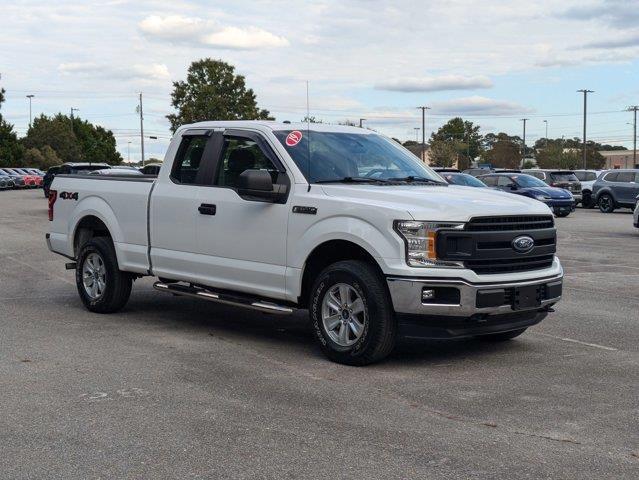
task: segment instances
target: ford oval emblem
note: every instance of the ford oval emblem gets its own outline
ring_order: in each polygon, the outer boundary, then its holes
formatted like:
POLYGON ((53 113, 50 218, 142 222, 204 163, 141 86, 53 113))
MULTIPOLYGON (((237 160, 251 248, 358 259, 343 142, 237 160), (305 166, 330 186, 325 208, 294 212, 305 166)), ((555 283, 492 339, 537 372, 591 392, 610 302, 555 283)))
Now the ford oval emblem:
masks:
POLYGON ((522 253, 526 253, 530 251, 534 246, 534 239, 529 236, 519 236, 514 238, 512 242, 512 246, 515 251, 522 253))

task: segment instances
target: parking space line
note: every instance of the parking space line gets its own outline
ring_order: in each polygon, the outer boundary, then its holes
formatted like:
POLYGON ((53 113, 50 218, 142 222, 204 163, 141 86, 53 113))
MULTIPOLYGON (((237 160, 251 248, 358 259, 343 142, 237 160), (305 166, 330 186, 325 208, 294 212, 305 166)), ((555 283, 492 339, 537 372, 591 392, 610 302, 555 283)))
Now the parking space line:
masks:
POLYGON ((537 332, 530 332, 537 335, 538 335, 552 338, 568 342, 605 350, 610 351, 618 351, 618 349, 612 347, 591 343, 581 341, 565 337, 556 336, 548 334, 537 332))

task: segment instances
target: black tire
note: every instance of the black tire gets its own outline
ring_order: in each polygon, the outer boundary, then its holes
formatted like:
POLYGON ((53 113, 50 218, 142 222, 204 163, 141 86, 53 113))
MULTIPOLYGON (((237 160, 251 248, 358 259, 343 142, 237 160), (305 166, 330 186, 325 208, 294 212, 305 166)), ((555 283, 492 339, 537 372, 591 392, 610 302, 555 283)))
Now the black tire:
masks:
POLYGON ((585 192, 582 194, 582 198, 581 207, 585 209, 592 209, 595 205, 595 203, 590 192, 585 192))
POLYGON ((76 276, 76 285, 81 299, 88 310, 97 313, 112 313, 121 309, 127 302, 130 296, 132 285, 132 276, 128 273, 119 270, 116 254, 111 239, 106 237, 94 237, 85 244, 81 249, 77 259, 76 276), (88 257, 93 254, 97 254, 101 260, 104 267, 105 286, 98 298, 92 298, 84 287, 83 270, 88 257))
MULTIPOLYGON (((350 260, 335 263, 323 270, 316 280, 311 290, 309 312, 313 332, 324 354, 331 360, 338 363, 356 366, 367 365, 382 360, 391 352, 395 345, 397 334, 397 325, 390 297, 382 276, 367 262, 350 260), (323 321, 322 312, 325 299, 338 284, 346 285, 363 301, 361 305, 363 330, 359 338, 348 340, 356 342, 348 346, 342 346, 332 339, 323 321)), ((355 331, 351 332, 345 324, 339 327, 347 329, 347 333, 356 337, 355 331)))
POLYGON ((614 212, 616 206, 613 198, 609 193, 605 193, 599 196, 598 203, 599 208, 602 213, 610 213, 614 212))
POLYGON ((506 332, 503 332, 478 336, 479 340, 485 341, 496 342, 507 341, 519 336, 525 332, 528 328, 524 328, 520 329, 506 332))
POLYGON ((554 213, 557 217, 566 217, 572 212, 568 211, 562 211, 558 209, 556 209, 555 208, 554 213))

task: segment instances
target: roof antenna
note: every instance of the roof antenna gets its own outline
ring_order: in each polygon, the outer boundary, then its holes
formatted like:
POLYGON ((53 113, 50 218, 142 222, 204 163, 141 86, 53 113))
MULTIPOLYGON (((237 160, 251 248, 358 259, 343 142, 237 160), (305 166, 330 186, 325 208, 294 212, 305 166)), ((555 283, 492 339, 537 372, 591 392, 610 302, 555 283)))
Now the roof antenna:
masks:
POLYGON ((308 187, 307 192, 311 191, 311 167, 312 161, 311 163, 310 130, 310 118, 309 95, 309 82, 307 79, 306 84, 306 105, 307 113, 306 117, 307 129, 307 143, 308 173, 308 187))

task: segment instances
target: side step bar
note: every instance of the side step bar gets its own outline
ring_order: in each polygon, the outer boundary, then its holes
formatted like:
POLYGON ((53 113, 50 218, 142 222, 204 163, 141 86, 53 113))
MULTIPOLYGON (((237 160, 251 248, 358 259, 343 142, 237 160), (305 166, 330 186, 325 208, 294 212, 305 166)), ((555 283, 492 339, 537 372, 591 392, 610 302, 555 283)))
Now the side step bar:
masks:
POLYGON ((262 300, 256 300, 250 297, 245 297, 238 295, 232 295, 202 288, 176 283, 166 283, 158 281, 154 283, 153 287, 157 290, 170 293, 177 295, 189 296, 219 303, 235 306, 247 308, 264 312, 278 314, 291 314, 295 311, 293 308, 262 300))

